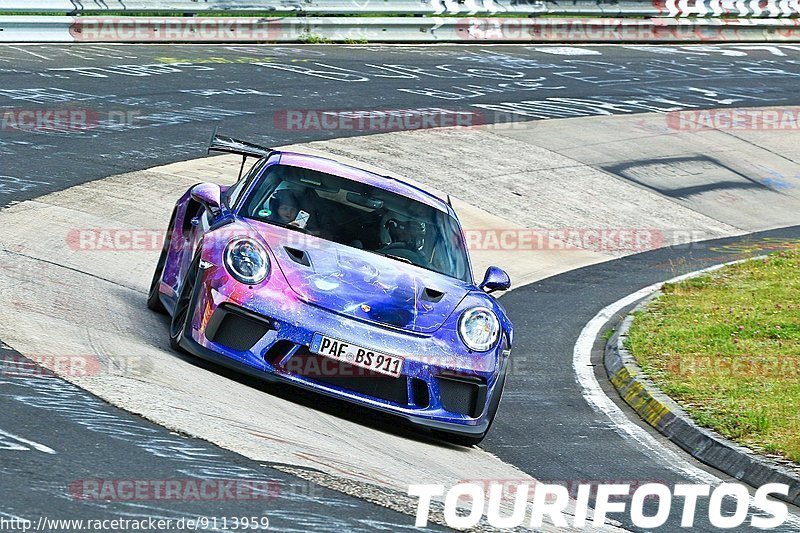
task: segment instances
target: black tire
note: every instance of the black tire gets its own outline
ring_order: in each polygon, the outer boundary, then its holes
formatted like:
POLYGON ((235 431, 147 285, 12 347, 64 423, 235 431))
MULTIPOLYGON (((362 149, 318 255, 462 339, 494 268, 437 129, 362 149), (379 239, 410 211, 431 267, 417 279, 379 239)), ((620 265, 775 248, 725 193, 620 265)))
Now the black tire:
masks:
POLYGON ((469 435, 439 431, 435 429, 433 432, 437 437, 447 442, 461 446, 469 447, 478 445, 482 442, 489 432, 496 416, 505 385, 505 373, 501 379, 500 390, 493 399, 489 407, 489 423, 486 429, 483 433, 476 435, 469 435))
POLYGON ((190 311, 194 306, 197 298, 197 283, 200 276, 199 264, 200 260, 199 251, 187 271, 180 293, 176 302, 169 329, 169 338, 170 346, 175 350, 183 353, 187 353, 180 345, 180 341, 185 334, 187 324, 194 318, 190 311))
POLYGON ((159 288, 171 243, 171 239, 175 217, 175 212, 173 212, 165 239, 151 283, 148 294, 147 303, 147 307, 153 311, 162 314, 166 314, 167 312, 160 299, 159 288))
POLYGON ((151 310, 158 313, 163 314, 167 312, 160 299, 159 288, 167 256, 167 252, 165 248, 161 253, 151 283, 148 294, 147 303, 147 307, 151 310))

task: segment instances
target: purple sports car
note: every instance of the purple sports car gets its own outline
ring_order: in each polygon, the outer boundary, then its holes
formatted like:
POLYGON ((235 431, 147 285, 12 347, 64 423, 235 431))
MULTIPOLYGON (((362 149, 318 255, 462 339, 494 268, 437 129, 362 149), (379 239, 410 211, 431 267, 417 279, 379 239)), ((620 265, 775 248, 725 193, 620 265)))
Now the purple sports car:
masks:
POLYGON ((444 201, 412 185, 324 158, 274 150, 215 134, 209 150, 243 155, 259 161, 230 188, 206 183, 193 186, 176 204, 148 297, 148 307, 171 315, 170 340, 172 347, 268 380, 285 382, 395 415, 430 429, 449 441, 467 445, 479 443, 489 431, 501 398, 512 342, 512 325, 501 306, 487 293, 511 287, 507 273, 490 266, 481 285, 475 284, 461 226, 449 201, 444 201))

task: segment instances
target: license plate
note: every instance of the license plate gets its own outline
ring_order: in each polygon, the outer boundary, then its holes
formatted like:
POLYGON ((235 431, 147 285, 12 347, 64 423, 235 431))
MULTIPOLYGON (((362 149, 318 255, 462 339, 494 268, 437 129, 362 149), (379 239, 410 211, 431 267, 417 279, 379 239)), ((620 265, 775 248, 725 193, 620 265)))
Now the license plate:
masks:
POLYGON ((404 358, 381 353, 337 339, 319 334, 315 334, 309 351, 317 354, 382 374, 396 377, 400 377, 404 358))

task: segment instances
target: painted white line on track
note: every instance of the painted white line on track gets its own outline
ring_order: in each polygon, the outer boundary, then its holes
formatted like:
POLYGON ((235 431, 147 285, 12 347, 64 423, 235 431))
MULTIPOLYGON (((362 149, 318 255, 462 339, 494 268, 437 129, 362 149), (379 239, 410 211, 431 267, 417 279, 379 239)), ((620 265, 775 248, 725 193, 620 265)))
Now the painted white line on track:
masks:
POLYGON ((44 60, 51 61, 54 59, 36 53, 29 50, 28 49, 15 46, 9 46, 9 48, 31 55, 44 60))
MULTIPOLYGON (((45 453, 52 454, 57 454, 54 450, 46 446, 30 440, 26 439, 5 431, 0 430, 0 442, 4 436, 5 437, 12 440, 17 442, 28 446, 38 451, 45 453)), ((21 448, 23 447, 14 449, 22 449, 27 450, 27 448, 21 448)))
POLYGON ((0 511, 0 518, 4 517, 8 520, 20 522, 24 522, 26 519, 10 513, 2 511, 0 511))
MULTIPOLYGON (((603 309, 584 327, 575 344, 573 355, 573 366, 577 380, 582 389, 582 395, 592 408, 610 418, 618 432, 634 440, 665 467, 695 482, 714 486, 723 482, 721 478, 693 465, 680 455, 662 445, 646 430, 630 420, 626 414, 605 394, 594 373, 594 367, 591 363, 592 348, 604 325, 609 319, 620 311, 660 289, 665 284, 678 282, 720 269, 727 266, 751 260, 763 259, 765 255, 736 261, 713 266, 650 285, 611 304, 603 309)), ((800 527, 800 517, 790 513, 784 524, 800 527)), ((750 497, 750 507, 765 511, 762 507, 756 505, 754 499, 750 497)))

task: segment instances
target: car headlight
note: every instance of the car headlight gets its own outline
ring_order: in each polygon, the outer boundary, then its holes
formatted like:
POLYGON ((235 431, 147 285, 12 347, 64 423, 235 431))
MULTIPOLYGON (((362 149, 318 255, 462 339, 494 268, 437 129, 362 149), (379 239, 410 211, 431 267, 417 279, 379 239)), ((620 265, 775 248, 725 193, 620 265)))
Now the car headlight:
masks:
POLYGON ((242 283, 250 285, 261 283, 267 276, 270 270, 270 262, 267 253, 259 243, 249 238, 238 238, 231 241, 225 249, 224 258, 225 265, 228 271, 234 278, 242 283))
POLYGON ((459 333, 464 343, 470 350, 481 352, 489 350, 497 341, 500 333, 500 323, 493 311, 484 307, 476 307, 467 310, 461 316, 459 320, 459 333))

